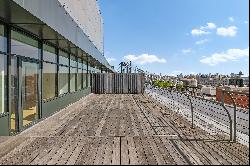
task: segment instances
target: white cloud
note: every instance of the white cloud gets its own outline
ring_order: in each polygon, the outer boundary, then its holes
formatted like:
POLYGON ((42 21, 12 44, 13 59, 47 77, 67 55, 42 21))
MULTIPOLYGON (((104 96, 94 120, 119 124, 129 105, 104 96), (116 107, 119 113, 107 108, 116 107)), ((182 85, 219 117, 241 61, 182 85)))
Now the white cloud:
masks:
POLYGON ((205 58, 200 60, 201 63, 207 64, 211 66, 214 66, 222 62, 233 61, 235 61, 245 57, 249 57, 249 46, 248 48, 241 50, 243 49, 230 49, 225 52, 219 53, 215 53, 213 54, 209 57, 205 57, 205 58))
POLYGON ((243 22, 246 24, 250 23, 246 20, 246 21, 243 22))
POLYGON ((130 55, 124 56, 124 60, 130 61, 140 64, 140 65, 150 63, 166 63, 166 60, 163 58, 159 58, 155 55, 143 54, 138 56, 134 55, 130 55))
POLYGON ((209 34, 211 33, 200 29, 193 29, 191 32, 192 35, 195 36, 199 36, 209 34))
POLYGON ((210 41, 207 39, 205 39, 203 40, 198 41, 194 44, 199 45, 204 44, 210 41))
POLYGON ((202 26, 199 28, 193 29, 191 32, 192 35, 194 36, 198 36, 210 34, 212 32, 205 31, 208 30, 215 29, 217 27, 215 23, 208 22, 206 26, 202 26))
POLYGON ((192 49, 183 49, 182 52, 183 54, 187 54, 192 52, 192 49))
POLYGON ((226 28, 225 27, 221 27, 217 29, 217 34, 221 36, 228 37, 226 36, 233 37, 237 34, 237 27, 235 26, 231 26, 226 28))
POLYGON ((116 59, 114 58, 106 58, 109 63, 116 61, 116 59))
POLYGON ((217 27, 215 23, 207 23, 207 26, 204 27, 203 25, 200 29, 202 30, 207 29, 215 29, 217 27))
POLYGON ((228 21, 234 22, 234 18, 232 17, 227 18, 230 20, 228 21))

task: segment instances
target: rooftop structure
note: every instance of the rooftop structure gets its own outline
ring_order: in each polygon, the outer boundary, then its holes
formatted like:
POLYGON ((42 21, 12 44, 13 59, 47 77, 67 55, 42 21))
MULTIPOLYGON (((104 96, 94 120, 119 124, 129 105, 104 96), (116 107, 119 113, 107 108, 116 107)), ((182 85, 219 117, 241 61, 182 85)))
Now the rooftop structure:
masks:
POLYGON ((1 0, 0 3, 0 135, 9 135, 17 133, 31 126, 71 103, 90 93, 90 73, 99 73, 114 72, 114 69, 108 63, 103 54, 103 21, 96 0, 73 0, 69 1, 57 0, 1 0))
POLYGON ((12 138, 0 138, 0 164, 51 164, 88 165, 92 164, 99 165, 157 165, 175 164, 180 165, 192 164, 203 165, 214 165, 231 164, 242 165, 249 164, 249 148, 238 143, 231 143, 227 141, 228 137, 222 134, 212 135, 198 127, 192 128, 191 123, 180 115, 168 109, 163 105, 157 103, 151 98, 141 95, 91 95, 81 100, 19 135, 12 138))

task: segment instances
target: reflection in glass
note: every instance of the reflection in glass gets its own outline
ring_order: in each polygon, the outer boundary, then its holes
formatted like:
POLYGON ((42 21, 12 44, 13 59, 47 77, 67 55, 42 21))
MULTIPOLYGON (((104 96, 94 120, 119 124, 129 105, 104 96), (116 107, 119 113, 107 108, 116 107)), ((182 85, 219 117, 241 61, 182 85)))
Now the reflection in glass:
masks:
POLYGON ((76 80, 77 68, 72 68, 71 66, 70 71, 70 92, 75 92, 76 90, 76 80))
POLYGON ((45 61, 52 62, 56 63, 57 61, 56 49, 53 47, 49 46, 45 44, 43 44, 43 60, 45 61))
POLYGON ((0 24, 0 51, 5 52, 6 52, 7 48, 7 38, 3 36, 5 36, 4 26, 0 24))
POLYGON ((76 58, 74 55, 70 55, 70 66, 75 67, 77 67, 77 63, 76 58))
POLYGON ((86 88, 87 86, 87 70, 83 70, 83 88, 86 88))
POLYGON ((59 66, 59 83, 58 87, 59 91, 59 95, 61 95, 69 92, 69 87, 68 83, 69 79, 69 67, 59 66))
POLYGON ((87 62, 85 61, 83 61, 83 69, 86 70, 87 70, 87 62))
POLYGON ((11 83, 10 87, 11 99, 10 98, 11 106, 11 115, 10 126, 11 132, 14 132, 18 130, 18 120, 17 122, 18 116, 18 82, 17 65, 17 58, 13 56, 11 58, 11 83))
POLYGON ((7 71, 6 68, 7 70, 6 66, 7 68, 7 56, 5 55, 0 54, 0 113, 3 113, 5 110, 6 94, 5 95, 6 89, 6 85, 5 87, 6 81, 5 83, 7 71))
POLYGON ((22 62, 22 79, 21 86, 22 104, 23 122, 23 126, 25 126, 36 120, 38 117, 37 111, 38 105, 37 106, 38 98, 38 91, 37 87, 38 83, 38 64, 34 63, 26 62, 22 62))
POLYGON ((80 70, 78 67, 77 80, 77 90, 81 90, 82 88, 82 81, 83 75, 81 67, 80 70))
POLYGON ((91 85, 91 71, 89 71, 89 73, 87 75, 87 86, 90 87, 91 85))
POLYGON ((44 62, 43 65, 43 87, 42 85, 43 92, 42 90, 43 94, 43 98, 44 100, 49 99, 55 97, 56 94, 55 89, 56 91, 55 85, 56 87, 56 78, 57 68, 56 64, 52 64, 44 62))
POLYGON ((25 35, 18 32, 12 30, 11 33, 11 53, 14 54, 23 56, 32 58, 39 59, 39 56, 40 52, 38 48, 38 41, 31 38, 25 35))
POLYGON ((59 51, 59 62, 60 64, 69 66, 69 54, 66 53, 60 50, 59 51))

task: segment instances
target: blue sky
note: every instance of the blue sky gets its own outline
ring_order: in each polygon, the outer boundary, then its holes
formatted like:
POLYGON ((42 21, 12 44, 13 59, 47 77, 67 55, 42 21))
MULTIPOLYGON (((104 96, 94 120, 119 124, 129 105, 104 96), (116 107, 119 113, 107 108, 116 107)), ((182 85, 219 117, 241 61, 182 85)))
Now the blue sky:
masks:
POLYGON ((217 73, 229 74, 232 72, 236 73, 242 70, 244 74, 248 76, 249 62, 249 4, 249 0, 99 0, 99 3, 104 21, 104 43, 105 55, 116 70, 120 62, 124 60, 132 60, 133 65, 153 73, 159 73, 173 75, 181 73, 185 74, 196 73, 217 73))

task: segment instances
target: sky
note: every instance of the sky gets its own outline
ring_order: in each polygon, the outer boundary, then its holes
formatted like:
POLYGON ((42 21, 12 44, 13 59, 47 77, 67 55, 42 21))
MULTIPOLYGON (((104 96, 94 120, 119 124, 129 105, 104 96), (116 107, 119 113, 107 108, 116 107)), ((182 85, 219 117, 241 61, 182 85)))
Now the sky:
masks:
POLYGON ((248 77, 249 73, 249 0, 99 0, 99 4, 104 22, 104 52, 105 56, 110 63, 117 71, 120 61, 132 61, 133 66, 135 66, 151 73, 174 75, 180 74, 217 73, 226 74, 242 72, 248 77))

